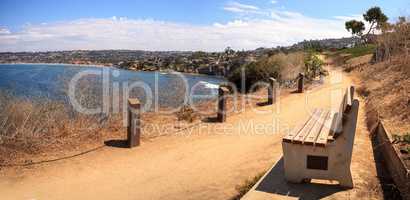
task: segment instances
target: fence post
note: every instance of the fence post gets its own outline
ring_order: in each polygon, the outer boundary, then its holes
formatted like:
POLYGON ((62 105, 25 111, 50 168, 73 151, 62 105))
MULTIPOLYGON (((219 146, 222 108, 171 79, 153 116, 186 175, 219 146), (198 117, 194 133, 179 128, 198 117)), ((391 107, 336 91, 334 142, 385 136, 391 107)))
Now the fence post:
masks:
POLYGON ((304 75, 303 73, 299 73, 298 80, 298 93, 303 93, 304 91, 304 75))
POLYGON ((228 88, 224 87, 225 86, 220 86, 218 92, 219 90, 218 101, 218 108, 217 117, 217 121, 222 123, 226 121, 226 95, 227 95, 229 91, 228 88))
POLYGON ((127 137, 127 143, 130 149, 131 148, 141 145, 140 144, 140 135, 141 131, 140 116, 140 103, 138 99, 134 98, 129 98, 128 101, 128 116, 127 137))
POLYGON ((276 79, 272 78, 269 78, 268 95, 268 104, 271 105, 274 103, 276 103, 277 99, 277 95, 278 85, 276 79))

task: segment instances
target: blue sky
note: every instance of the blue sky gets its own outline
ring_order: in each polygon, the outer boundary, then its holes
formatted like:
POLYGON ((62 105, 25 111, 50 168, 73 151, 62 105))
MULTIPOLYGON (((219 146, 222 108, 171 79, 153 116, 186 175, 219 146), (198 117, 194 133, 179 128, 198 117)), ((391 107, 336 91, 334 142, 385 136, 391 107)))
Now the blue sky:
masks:
POLYGON ((153 0, 149 1, 137 0, 110 1, 106 0, 24 0, 0 0, 0 51, 36 51, 82 49, 132 49, 155 50, 195 50, 216 51, 221 50, 226 46, 231 46, 237 49, 252 49, 260 46, 269 47, 280 45, 288 45, 303 39, 316 39, 332 37, 340 37, 350 35, 344 30, 343 22, 348 19, 361 19, 360 15, 368 8, 372 6, 380 6, 392 20, 401 15, 410 15, 410 2, 406 0, 345 0, 341 1, 321 0, 240 0, 236 1, 198 0, 153 0))

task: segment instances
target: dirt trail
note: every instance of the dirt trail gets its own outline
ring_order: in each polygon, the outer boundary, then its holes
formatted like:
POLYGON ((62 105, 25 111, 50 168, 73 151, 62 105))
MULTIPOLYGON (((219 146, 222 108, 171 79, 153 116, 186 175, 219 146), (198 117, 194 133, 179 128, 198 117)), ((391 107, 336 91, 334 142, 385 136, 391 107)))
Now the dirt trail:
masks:
MULTIPOLYGON (((107 148, 71 159, 40 165, 18 170, 18 174, 13 174, 13 170, 7 168, 0 173, 0 189, 1 199, 130 199, 228 199, 236 194, 235 186, 241 184, 246 180, 264 171, 281 158, 282 153, 281 144, 281 136, 307 118, 313 108, 319 107, 326 108, 331 108, 331 94, 335 89, 345 87, 351 83, 350 79, 335 70, 331 70, 331 75, 327 77, 324 84, 302 94, 291 94, 281 99, 278 105, 258 107, 245 113, 228 118, 228 122, 221 125, 211 123, 181 132, 176 135, 157 138, 143 143, 141 147, 133 149, 107 148), (253 128, 247 128, 248 124, 253 124, 253 128), (279 120, 279 126, 274 126, 279 120)), ((328 198, 366 197, 373 198, 381 198, 379 192, 380 188, 376 175, 376 170, 370 141, 364 123, 364 113, 361 107, 360 116, 353 154, 352 171, 356 189, 329 194, 328 198)))

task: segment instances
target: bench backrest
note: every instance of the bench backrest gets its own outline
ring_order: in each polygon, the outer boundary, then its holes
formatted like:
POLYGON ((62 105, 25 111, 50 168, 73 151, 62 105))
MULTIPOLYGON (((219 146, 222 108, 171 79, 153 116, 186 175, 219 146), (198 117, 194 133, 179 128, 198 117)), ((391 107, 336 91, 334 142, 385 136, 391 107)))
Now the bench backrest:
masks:
POLYGON ((344 94, 340 104, 339 111, 336 113, 335 114, 333 125, 331 129, 332 134, 336 137, 342 133, 343 129, 343 125, 345 113, 349 112, 352 105, 353 100, 354 96, 354 90, 355 90, 353 86, 347 88, 344 94))

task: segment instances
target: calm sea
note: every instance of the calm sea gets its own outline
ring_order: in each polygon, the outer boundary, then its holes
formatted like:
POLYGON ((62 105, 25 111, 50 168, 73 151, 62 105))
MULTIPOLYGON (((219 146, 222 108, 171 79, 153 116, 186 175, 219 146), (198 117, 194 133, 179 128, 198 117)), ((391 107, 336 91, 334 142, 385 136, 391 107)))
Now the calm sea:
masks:
POLYGON ((55 100, 67 99, 67 92, 70 81, 76 76, 81 77, 76 86, 78 93, 89 94, 102 93, 104 79, 108 86, 112 98, 114 86, 120 89, 116 91, 123 91, 124 87, 137 83, 138 86, 131 90, 131 96, 140 98, 142 102, 151 101, 152 105, 157 98, 160 107, 173 107, 181 105, 185 96, 191 96, 193 103, 203 100, 211 99, 216 97, 218 85, 226 80, 222 78, 201 75, 183 74, 179 74, 156 72, 136 72, 107 67, 69 65, 49 64, 0 64, 0 90, 5 91, 19 97, 23 97, 35 100, 45 98, 55 100), (152 99, 146 98, 151 95, 152 99), (85 74, 84 76, 80 76, 80 74, 85 74), (188 93, 185 89, 188 88, 188 93), (105 76, 102 74, 109 74, 105 76), (92 74, 87 73, 92 72, 92 74))

